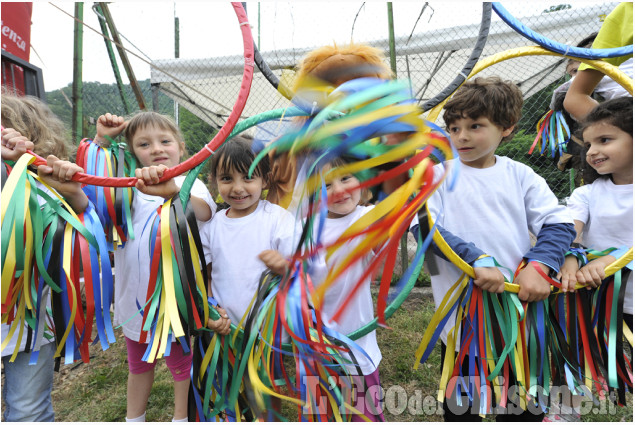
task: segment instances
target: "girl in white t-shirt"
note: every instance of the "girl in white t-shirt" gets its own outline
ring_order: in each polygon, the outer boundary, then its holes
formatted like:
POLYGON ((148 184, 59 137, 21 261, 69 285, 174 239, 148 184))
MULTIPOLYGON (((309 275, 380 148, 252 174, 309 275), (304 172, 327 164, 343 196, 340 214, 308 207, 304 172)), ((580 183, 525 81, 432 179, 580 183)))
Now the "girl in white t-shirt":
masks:
MULTIPOLYGON (((561 270, 562 291, 573 291, 577 282, 593 287, 598 287, 604 278, 606 266, 613 262, 633 245, 633 100, 629 96, 610 100, 600 104, 586 117, 581 128, 584 144, 587 149, 586 160, 597 173, 597 178, 591 183, 575 189, 568 201, 567 207, 573 218, 577 236, 573 245, 600 251, 610 248, 618 248, 609 254, 590 261, 580 269, 575 255, 567 256, 561 270)), ((623 310, 623 319, 632 332, 633 320, 633 280, 631 272, 626 283, 623 310)), ((571 404, 563 402, 559 416, 574 420, 580 417, 581 396, 571 395, 571 404)))
MULTIPOLYGON (((138 307, 145 304, 150 276, 149 240, 152 226, 145 226, 163 203, 177 194, 184 180, 181 176, 159 183, 164 171, 179 164, 185 151, 185 145, 179 130, 169 117, 153 112, 139 112, 128 122, 116 115, 106 114, 98 117, 96 143, 105 143, 104 136, 115 137, 123 131, 129 148, 143 168, 136 170, 135 174, 139 180, 136 184, 137 191, 132 204, 131 215, 135 238, 127 241, 124 247, 115 251, 115 323, 122 326, 126 342, 129 366, 126 421, 145 422, 145 412, 153 381, 156 362, 149 363, 142 359, 148 345, 149 336, 141 341, 142 316, 138 307)), ((174 378, 174 421, 187 421, 187 405, 192 357, 191 351, 186 354, 178 341, 173 340, 169 356, 165 357, 167 365, 174 378)), ((203 183, 197 179, 192 188, 191 204, 195 214, 201 235, 205 234, 216 206, 209 192, 203 183)), ((214 322, 208 322, 208 326, 213 328, 214 322)))
MULTIPOLYGON (((581 243, 584 247, 600 251, 609 248, 619 248, 610 254, 591 261, 579 269, 576 257, 572 256, 567 257, 561 271, 562 275, 561 280, 563 290, 573 290, 576 281, 597 288, 603 280, 605 267, 616 260, 625 250, 633 246, 633 140, 632 133, 633 99, 628 97, 623 97, 604 102, 595 108, 586 118, 581 130, 587 151, 586 160, 597 172, 599 177, 591 183, 575 189, 568 201, 568 208, 573 217, 577 234, 575 242, 581 243)), ((624 303, 625 320, 632 329, 633 302, 632 295, 632 274, 628 280, 624 303)))
MULTIPOLYGON (((210 295, 225 309, 231 322, 238 324, 245 314, 257 290, 261 275, 268 268, 276 274, 284 275, 287 265, 284 256, 290 257, 295 248, 296 229, 294 217, 283 208, 262 199, 263 191, 268 187, 270 175, 269 158, 266 156, 260 160, 252 175, 248 177, 248 170, 256 158, 248 141, 240 138, 235 138, 221 145, 212 158, 210 180, 229 207, 217 213, 211 223, 208 236, 209 242, 206 252, 206 261, 211 267, 210 295), (274 252, 280 252, 281 256, 274 257, 280 261, 272 260, 274 252)), ((229 334, 229 326, 224 331, 219 334, 229 334)))
MULTIPOLYGON (((328 289, 325 293, 321 311, 321 316, 325 325, 345 336, 374 320, 374 308, 370 290, 371 278, 367 278, 351 300, 343 314, 337 322, 330 321, 355 286, 372 260, 373 253, 346 269, 328 289)), ((323 169, 328 197, 327 216, 322 232, 320 242, 324 246, 328 246, 338 239, 352 224, 365 214, 372 210, 374 206, 361 206, 363 193, 359 187, 360 181, 354 174, 348 174, 329 179, 328 175, 330 171, 347 164, 346 159, 336 158, 323 169)), ((355 363, 347 365, 348 372, 353 376, 357 389, 357 402, 355 406, 365 416, 374 421, 384 421, 381 405, 380 382, 378 367, 382 357, 377 341, 375 330, 354 341, 364 352, 352 347, 355 363)), ((337 267, 359 243, 351 241, 332 253, 327 260, 325 250, 318 251, 316 260, 310 265, 309 273, 316 287, 323 283, 329 271, 337 267)), ((353 421, 361 420, 361 416, 353 415, 353 421)))

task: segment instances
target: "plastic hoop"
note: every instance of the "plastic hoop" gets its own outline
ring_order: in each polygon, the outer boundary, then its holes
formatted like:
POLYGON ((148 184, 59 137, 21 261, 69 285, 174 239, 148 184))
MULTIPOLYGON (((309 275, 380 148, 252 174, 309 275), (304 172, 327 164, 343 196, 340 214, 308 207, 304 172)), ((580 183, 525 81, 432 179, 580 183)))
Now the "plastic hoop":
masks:
POLYGON ((521 35, 530 40, 551 51, 557 52, 561 55, 572 56, 576 58, 593 59, 611 58, 630 55, 633 55, 633 45, 613 48, 599 49, 582 48, 578 47, 565 45, 546 38, 527 27, 514 17, 498 2, 493 2, 494 11, 499 15, 501 19, 521 35))

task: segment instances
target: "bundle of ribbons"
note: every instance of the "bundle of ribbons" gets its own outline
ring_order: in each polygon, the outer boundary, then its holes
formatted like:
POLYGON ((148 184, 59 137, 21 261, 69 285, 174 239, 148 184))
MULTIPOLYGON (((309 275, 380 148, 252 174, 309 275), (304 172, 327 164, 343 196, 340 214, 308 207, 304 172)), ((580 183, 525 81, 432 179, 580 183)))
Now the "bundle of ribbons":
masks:
POLYGON ((100 221, 93 206, 89 205, 82 214, 76 215, 60 196, 27 167, 36 160, 33 155, 24 154, 11 169, 2 187, 2 322, 11 326, 8 334, 3 336, 3 349, 17 332, 16 348, 10 360, 14 360, 25 337, 26 349, 32 352, 31 363, 36 362, 42 333, 53 333, 57 344, 56 357, 63 357, 66 364, 79 360, 89 362, 89 343, 93 341, 93 326, 96 322, 97 335, 93 342, 99 341, 104 350, 115 340, 110 318, 110 308, 113 296, 113 284, 107 244, 100 221), (82 279, 86 299, 82 302, 82 279), (53 321, 41 320, 50 316, 53 321), (51 303, 47 302, 50 291, 51 303))
MULTIPOLYGON (((473 284, 474 270, 456 255, 437 233, 432 238, 449 260, 464 272, 445 297, 428 325, 416 354, 415 370, 428 359, 447 321, 453 316, 457 323, 448 334, 446 351, 438 394, 438 402, 454 397, 458 405, 478 406, 477 412, 482 415, 494 413, 497 406, 507 409, 511 403, 524 409, 547 410, 552 386, 566 385, 573 394, 585 396, 596 401, 609 395, 610 400, 621 405, 625 404, 625 390, 632 392, 632 369, 622 343, 624 335, 632 348, 632 334, 622 319, 626 277, 632 267, 632 247, 604 270, 607 277, 598 289, 588 290, 578 283, 574 293, 564 293, 559 290, 560 283, 551 279, 552 293, 546 301, 523 303, 518 298, 518 285, 505 283, 505 292, 499 295, 483 291, 473 284)), ((612 249, 603 252, 579 253, 586 261, 616 251, 612 249)), ((515 274, 527 265, 521 263, 515 274)))
MULTIPOLYGON (((356 347, 355 340, 385 323, 411 289, 422 265, 424 251, 431 238, 421 240, 413 263, 390 295, 390 282, 400 240, 416 213, 440 182, 432 181, 431 154, 441 161, 454 155, 442 130, 418 118, 421 112, 409 96, 407 82, 368 79, 351 80, 336 89, 310 88, 323 94, 323 103, 294 100, 307 118, 298 122, 297 128, 281 136, 259 153, 251 171, 256 167, 258 160, 273 150, 278 154, 286 152, 298 161, 300 171, 295 187, 300 200, 294 212, 302 224, 302 234, 289 272, 279 279, 264 277, 259 290, 242 321, 225 337, 201 333, 194 345, 193 394, 189 418, 198 420, 223 418, 233 420, 261 418, 265 410, 273 420, 272 397, 290 401, 298 405, 298 418, 304 420, 345 420, 357 412, 351 393, 352 381, 347 368, 358 364, 349 347, 356 347), (325 292, 341 273, 374 249, 377 254, 333 318, 336 322, 363 282, 370 276, 374 276, 385 261, 379 292, 376 319, 349 335, 339 334, 322 323, 321 305, 325 292), (321 241, 321 232, 327 213, 326 184, 333 178, 351 173, 359 176, 361 188, 373 186, 410 170, 412 174, 409 180, 353 225, 335 243, 325 246, 321 241), (325 249, 328 255, 355 240, 355 248, 327 277, 319 287, 314 287, 308 271, 319 249, 325 249), (357 159, 324 175, 321 171, 333 158, 346 155, 357 159), (401 143, 389 146, 379 143, 379 137, 396 132, 408 132, 401 143), (369 171, 384 164, 394 164, 390 170, 375 176, 369 171)), ((215 309, 210 309, 210 317, 218 318, 215 309)), ((304 98, 319 99, 304 92, 304 98)))
MULTIPOLYGON (((89 199, 95 207, 108 241, 110 251, 123 246, 128 239, 134 239, 134 235, 131 220, 131 206, 134 189, 129 187, 119 187, 115 188, 104 186, 85 185, 83 189, 89 199)), ((76 163, 83 168, 86 174, 101 177, 133 177, 137 162, 131 152, 125 149, 125 145, 107 137, 109 147, 103 147, 91 140, 85 139, 81 141, 76 154, 76 163)))
POLYGON ((550 110, 541 117, 536 126, 537 134, 527 154, 532 154, 539 142, 539 151, 540 155, 548 155, 553 158, 562 156, 566 149, 567 143, 570 139, 571 135, 570 129, 561 111, 550 110))

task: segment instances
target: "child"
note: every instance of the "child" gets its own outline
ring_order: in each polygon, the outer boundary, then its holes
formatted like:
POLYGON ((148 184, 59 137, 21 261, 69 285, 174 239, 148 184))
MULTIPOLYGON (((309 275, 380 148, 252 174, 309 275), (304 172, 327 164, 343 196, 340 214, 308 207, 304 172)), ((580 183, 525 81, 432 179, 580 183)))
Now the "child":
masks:
MULTIPOLYGON (((347 269, 329 288, 325 293, 321 313, 324 324, 342 334, 346 335, 362 327, 374 319, 374 309, 370 289, 371 278, 367 278, 363 285, 349 302, 348 306, 338 322, 330 322, 333 317, 354 287, 372 260, 372 254, 347 269)), ((360 181, 355 175, 348 174, 329 180, 328 175, 329 170, 346 165, 346 159, 336 158, 324 170, 328 200, 328 212, 322 235, 321 243, 327 246, 335 241, 356 221, 365 214, 372 210, 374 206, 362 206, 362 191, 359 187, 360 181)), ((346 365, 349 372, 353 376, 357 389, 357 401, 354 405, 363 415, 374 421, 385 421, 382 411, 381 401, 383 397, 379 394, 380 382, 378 367, 382 357, 377 341, 375 329, 355 342, 364 352, 351 348, 359 370, 355 364, 346 365), (358 376, 360 370, 362 375, 358 376)), ((310 265, 309 272, 316 287, 323 282, 329 272, 345 259, 356 246, 355 241, 351 241, 333 253, 327 260, 325 251, 321 250, 318 254, 317 260, 310 265)), ((351 421, 362 421, 361 416, 354 414, 351 421)))
MULTIPOLYGON (((540 268, 545 274, 558 271, 574 235, 572 220, 543 179, 526 166, 505 157, 496 156, 495 151, 501 142, 510 139, 515 126, 520 117, 523 100, 521 91, 512 82, 504 82, 497 77, 475 79, 464 84, 446 105, 443 117, 453 145, 458 152, 459 158, 435 166, 435 174, 440 175, 444 167, 459 167, 459 176, 452 191, 445 180, 428 201, 430 212, 437 223, 458 240, 474 244, 471 248, 457 253, 467 262, 473 264, 475 275, 474 284, 483 290, 500 293, 504 290, 504 275, 491 263, 491 258, 476 259, 484 252, 492 256, 502 265, 514 271, 524 259, 530 263, 516 275, 514 282, 520 286, 519 299, 523 301, 537 301, 546 299, 550 293, 550 285, 534 267, 540 268), (532 249, 529 232, 537 236, 536 244, 532 249)), ((448 261, 438 260, 439 274, 432 276, 433 294, 437 307, 452 285, 461 275, 460 270, 448 261)), ((444 417, 446 421, 480 420, 479 414, 456 415, 454 396, 444 402, 444 417)), ((519 420, 542 420, 542 415, 533 415, 528 411, 515 412, 509 411, 509 415, 499 415, 499 419, 519 420)), ((448 331, 455 325, 452 317, 442 332, 442 358, 445 354, 448 331)))
MULTIPOLYGON (((306 80, 311 78, 319 80, 335 88, 343 83, 356 78, 369 77, 388 79, 392 78, 393 74, 386 62, 384 54, 381 50, 365 44, 351 44, 339 46, 335 44, 321 47, 309 52, 299 64, 295 81, 294 93, 301 89, 306 80)), ((279 155, 274 152, 272 156, 272 181, 276 183, 268 190, 267 200, 287 208, 295 204, 290 197, 300 197, 294 193, 298 171, 302 167, 302 163, 291 157, 286 152, 279 155)))
MULTIPOLYGON (((588 248, 600 251, 612 247, 631 247, 633 243, 632 219, 633 215, 632 185, 633 179, 632 113, 633 99, 628 97, 621 97, 602 103, 588 115, 582 125, 581 131, 587 151, 586 160, 597 173, 599 177, 590 184, 577 188, 568 200, 568 208, 574 219, 577 236, 575 241, 588 248)), ((617 251, 613 253, 593 260, 580 269, 575 256, 568 256, 561 270, 562 274, 561 280, 563 290, 573 290, 576 282, 595 287, 599 286, 604 277, 604 270, 606 266, 616 260, 617 251)), ((632 274, 628 281, 624 305, 625 319, 631 330, 633 309, 632 296, 632 274)))
MULTIPOLYGON (((140 179, 136 184, 137 190, 132 205, 131 213, 135 239, 129 240, 123 248, 115 251, 115 322, 121 325, 125 336, 129 366, 126 421, 145 422, 145 412, 154 377, 155 362, 149 363, 142 360, 149 341, 140 341, 142 318, 138 308, 145 303, 150 273, 150 259, 148 253, 150 229, 146 224, 164 200, 176 195, 185 178, 181 175, 157 185, 164 171, 179 164, 185 148, 180 131, 168 117, 154 112, 139 112, 128 122, 116 115, 106 114, 99 117, 95 139, 98 143, 104 143, 104 136, 114 137, 124 131, 127 145, 143 168, 136 170, 136 177, 140 179)), ((166 356, 166 363, 174 379, 174 421, 187 421, 187 404, 192 353, 185 354, 179 342, 173 341, 169 356, 166 356)), ((216 206, 204 184, 198 179, 192 187, 191 201, 202 236, 209 224, 216 206)))
MULTIPOLYGON (((261 199, 263 192, 268 187, 271 176, 268 157, 263 158, 258 164, 250 178, 247 173, 255 157, 250 146, 245 140, 235 138, 221 145, 212 158, 210 180, 229 207, 215 215, 209 228, 209 242, 206 260, 211 266, 211 295, 226 311, 232 323, 238 324, 245 314, 258 288, 260 276, 268 267, 259 259, 268 260, 271 250, 279 251, 285 256, 290 256, 295 250, 295 240, 298 236, 293 216, 283 208, 261 199)), ((268 264, 273 272, 281 275, 285 274, 286 262, 282 261, 268 264)))
MULTIPOLYGON (((46 157, 47 165, 38 167, 39 177, 60 194, 78 214, 84 211, 88 204, 88 199, 81 189, 81 184, 68 181, 74 173, 83 170, 77 165, 67 161, 71 151, 71 146, 63 136, 66 132, 64 125, 52 112, 46 104, 34 97, 18 97, 3 91, 1 111, 2 117, 2 161, 17 161, 28 149, 41 156, 46 157)), ((9 361, 17 345, 17 331, 2 351, 3 374, 5 379, 2 387, 4 404, 3 421, 54 422, 54 413, 51 401, 51 393, 53 381, 55 342, 48 339, 42 334, 34 338, 33 344, 27 347, 26 331, 21 340, 19 351, 14 361, 9 361), (40 351, 35 365, 29 365, 31 354, 30 350, 40 351)), ((47 306, 49 297, 49 289, 47 285, 43 291, 42 304, 47 306)), ((38 326, 39 331, 46 329, 45 314, 41 314, 38 326)), ((8 334, 10 326, 2 323, 2 334, 3 338, 8 334)))
MULTIPOLYGON (((587 248, 600 251, 612 247, 617 249, 608 255, 597 258, 579 269, 577 259, 573 256, 567 256, 561 271, 562 290, 573 290, 576 282, 597 288, 605 277, 604 268, 617 259, 629 248, 633 246, 633 101, 631 97, 623 97, 610 100, 600 104, 585 118, 581 130, 587 152, 586 161, 598 172, 598 178, 590 184, 575 189, 568 201, 568 208, 574 220, 577 235, 576 242, 587 248)), ((632 331, 633 326, 633 275, 629 272, 623 303, 623 320, 632 331)), ((569 406, 563 405, 559 417, 568 414, 569 406)), ((574 420, 580 418, 580 412, 573 409, 572 414, 574 420)), ((573 406, 579 409, 579 400, 573 397, 573 406)))

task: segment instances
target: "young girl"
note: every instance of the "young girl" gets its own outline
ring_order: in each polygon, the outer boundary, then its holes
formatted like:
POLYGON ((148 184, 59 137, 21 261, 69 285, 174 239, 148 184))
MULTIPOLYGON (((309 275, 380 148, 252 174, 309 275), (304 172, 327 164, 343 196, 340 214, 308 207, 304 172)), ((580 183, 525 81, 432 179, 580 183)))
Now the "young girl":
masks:
POLYGON ((248 142, 235 138, 223 144, 212 158, 210 180, 229 207, 215 215, 209 228, 209 247, 206 262, 211 265, 211 294, 226 311, 232 323, 238 324, 245 314, 258 288, 261 274, 268 268, 277 274, 285 274, 286 261, 270 262, 272 250, 278 251, 284 256, 289 256, 294 252, 297 234, 293 216, 283 208, 261 199, 264 190, 269 186, 270 172, 269 160, 266 156, 258 164, 250 178, 248 171, 255 157, 248 142))
MULTIPOLYGON (((597 107, 586 117, 581 130, 587 150, 586 161, 598 172, 598 178, 590 184, 577 188, 569 198, 568 207, 575 221, 577 237, 575 241, 590 249, 601 250, 612 247, 620 248, 633 246, 633 161, 632 126, 633 100, 629 96, 604 102, 597 107)), ((562 275, 561 279, 563 290, 573 290, 576 281, 596 288, 601 284, 606 266, 616 260, 616 252, 593 260, 578 270, 576 257, 568 256, 561 271, 562 275)), ((632 329, 633 300, 632 295, 632 274, 628 280, 624 304, 624 319, 632 329)))
MULTIPOLYGON (((357 262, 346 270, 329 288, 325 293, 321 313, 324 324, 342 334, 346 335, 373 321, 374 311, 370 288, 370 276, 358 291, 337 323, 330 321, 354 287, 372 259, 371 254, 362 261, 357 262)), ((374 206, 362 206, 362 190, 358 188, 360 181, 352 173, 337 177, 328 182, 328 171, 347 164, 344 159, 336 158, 324 170, 327 181, 328 212, 322 235, 321 243, 327 246, 334 242, 356 221, 365 214, 372 210, 374 206)), ((358 400, 364 399, 363 405, 360 400, 354 406, 370 419, 377 421, 384 421, 381 405, 381 396, 378 390, 380 383, 378 368, 382 356, 377 343, 376 331, 373 331, 355 341, 363 350, 365 354, 352 347, 355 359, 363 376, 356 376, 359 372, 356 366, 352 364, 347 366, 348 370, 355 378, 358 400)), ((352 241, 334 252, 327 260, 324 250, 319 253, 316 261, 311 264, 309 272, 316 287, 322 283, 330 270, 334 268, 347 257, 357 244, 352 241)), ((355 414, 352 421, 362 421, 361 417, 355 414)))
MULTIPOLYGON (((137 190, 132 205, 131 214, 135 239, 129 240, 123 248, 115 251, 115 322, 122 327, 126 342, 129 368, 126 421, 145 421, 145 412, 154 377, 155 364, 142 361, 149 340, 141 341, 142 316, 138 309, 145 304, 150 273, 150 260, 148 251, 151 228, 145 225, 159 206, 177 193, 185 178, 183 175, 157 185, 164 171, 179 164, 186 149, 180 132, 170 118, 154 112, 140 112, 128 122, 116 115, 106 114, 98 117, 96 141, 103 144, 105 136, 114 137, 124 131, 127 145, 143 168, 136 170, 136 177, 140 179, 136 184, 137 190)), ((174 340, 166 363, 174 379, 174 421, 187 421, 187 403, 192 352, 186 354, 179 343, 174 340)), ((192 187, 191 202, 198 222, 201 236, 205 234, 216 206, 204 184, 198 179, 192 187)))
MULTIPOLYGON (((577 236, 574 242, 587 248, 600 251, 612 247, 618 249, 610 254, 591 261, 580 269, 575 255, 566 257, 561 273, 562 291, 573 291, 577 282, 598 288, 605 276, 604 269, 624 253, 625 249, 633 246, 633 100, 629 96, 610 100, 600 104, 587 116, 582 124, 581 131, 587 152, 586 161, 597 173, 597 178, 591 183, 575 189, 568 201, 568 208, 574 220, 577 236)), ((629 273, 624 300, 623 318, 632 331, 633 322, 633 276, 629 273)), ((563 403, 559 416, 567 418, 571 407, 563 403)), ((571 420, 579 419, 580 413, 573 409, 571 420)), ((573 398, 573 405, 579 409, 579 400, 573 398)))
MULTIPOLYGON (((82 171, 81 167, 67 161, 71 151, 71 145, 63 136, 66 132, 64 125, 52 112, 49 107, 38 99, 33 97, 17 97, 3 90, 2 94, 1 121, 4 128, 1 133, 1 154, 3 161, 17 161, 28 149, 47 159, 47 165, 38 167, 38 173, 41 179, 56 190, 69 204, 74 211, 78 214, 84 211, 88 204, 88 199, 81 189, 81 184, 68 181, 75 172, 82 171)), ((55 341, 47 339, 42 332, 46 327, 46 315, 42 314, 39 319, 38 328, 38 335, 33 338, 31 345, 27 346, 26 328, 20 343, 17 356, 11 360, 18 341, 18 332, 7 342, 3 339, 9 334, 10 326, 2 323, 2 343, 7 345, 2 348, 2 358, 4 381, 2 386, 3 398, 3 420, 13 422, 23 421, 32 422, 54 422, 54 413, 51 401, 53 380, 55 341), (39 351, 36 364, 30 365, 31 351, 39 351)), ((47 285, 43 291, 42 303, 47 306, 50 292, 47 285)), ((4 164, 2 164, 3 183, 5 174, 4 164)), ((40 198, 40 204, 46 202, 40 198)))

